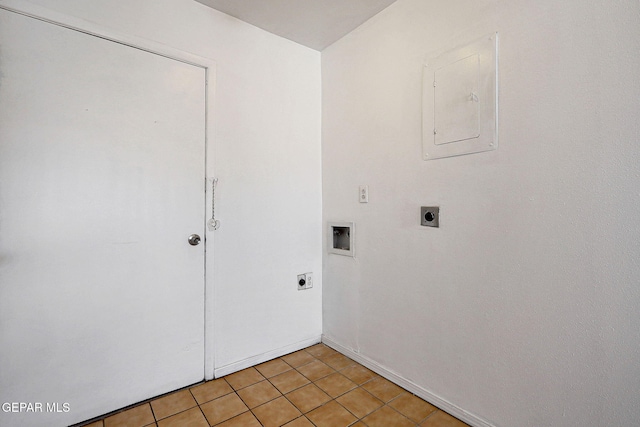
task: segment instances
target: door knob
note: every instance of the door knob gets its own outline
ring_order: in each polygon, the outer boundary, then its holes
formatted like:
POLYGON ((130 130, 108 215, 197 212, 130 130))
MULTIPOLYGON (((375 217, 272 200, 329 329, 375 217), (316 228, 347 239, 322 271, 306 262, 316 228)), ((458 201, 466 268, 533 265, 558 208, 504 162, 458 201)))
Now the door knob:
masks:
POLYGON ((196 234, 193 234, 189 236, 188 241, 190 245, 195 246, 199 244, 201 240, 200 236, 196 234))

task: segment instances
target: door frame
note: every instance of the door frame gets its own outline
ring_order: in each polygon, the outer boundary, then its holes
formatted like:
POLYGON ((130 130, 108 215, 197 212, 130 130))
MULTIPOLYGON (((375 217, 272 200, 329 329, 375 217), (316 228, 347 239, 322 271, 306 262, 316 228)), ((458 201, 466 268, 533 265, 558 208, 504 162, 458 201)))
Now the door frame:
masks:
MULTIPOLYGON (((28 2, 24 0, 0 0, 0 8, 9 11, 69 29, 158 55, 205 69, 205 156, 203 160, 205 167, 205 219, 207 215, 207 206, 211 205, 210 177, 214 176, 213 172, 209 166, 212 162, 213 150, 213 109, 216 79, 216 61, 144 38, 124 33, 75 17, 57 12, 28 2)), ((213 379, 215 368, 213 294, 214 296, 213 274, 207 274, 207 268, 214 265, 208 260, 213 254, 214 233, 209 233, 203 240, 204 245, 205 259, 203 283, 204 287, 204 362, 203 371, 205 380, 213 379)), ((207 229, 204 223, 203 228, 207 229)))

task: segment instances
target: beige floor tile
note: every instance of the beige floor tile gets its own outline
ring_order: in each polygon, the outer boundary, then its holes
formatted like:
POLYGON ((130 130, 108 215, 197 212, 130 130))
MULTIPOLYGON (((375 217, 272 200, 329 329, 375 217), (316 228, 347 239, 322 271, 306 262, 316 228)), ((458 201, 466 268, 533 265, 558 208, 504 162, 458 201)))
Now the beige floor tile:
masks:
POLYGON ((335 398, 357 387, 355 383, 339 373, 335 373, 330 375, 315 382, 315 384, 329 395, 334 398, 335 398))
POLYGON ((339 353, 334 354, 322 359, 324 363, 336 370, 340 370, 352 365, 356 363, 356 362, 349 358, 339 353))
POLYGON ((232 386, 234 390, 238 390, 261 381, 265 379, 255 368, 251 367, 227 376, 223 378, 232 386))
POLYGON ((233 392, 233 390, 229 384, 223 379, 216 379, 191 388, 190 390, 198 403, 202 404, 233 392))
POLYGON ((270 378, 277 375, 292 369, 291 366, 286 363, 280 359, 275 359, 256 366, 256 369, 266 378, 270 378))
POLYGON ((306 414, 307 418, 317 427, 345 427, 350 425, 358 419, 356 417, 335 401, 330 401, 330 402, 306 414))
POLYGON ((382 406, 383 402, 372 395, 362 388, 357 388, 337 398, 336 401, 343 406, 358 418, 362 418, 382 406))
POLYGON ((437 410, 437 408, 416 396, 406 392, 387 404, 409 418, 418 423, 425 419, 428 415, 437 410))
POLYGON ((370 381, 365 383, 362 387, 379 399, 386 403, 399 395, 405 391, 402 388, 391 382, 381 377, 377 377, 370 381))
POLYGON ((282 396, 282 395, 269 381, 265 380, 247 387, 237 392, 240 397, 249 408, 253 408, 263 404, 276 398, 282 396))
POLYGON ((321 343, 310 347, 305 350, 313 356, 320 359, 336 354, 338 353, 333 349, 329 347, 321 343))
POLYGON ((301 415, 300 411, 293 406, 285 397, 281 397, 272 401, 253 409, 253 412, 260 422, 265 427, 279 427, 288 422, 300 416, 301 415))
POLYGON ((314 384, 308 384, 286 395, 287 399, 293 403, 302 413, 306 413, 318 407, 331 400, 331 397, 324 392, 314 384))
POLYGON ((153 426, 162 427, 207 427, 371 427, 410 427, 418 424, 422 427, 469 427, 468 425, 444 412, 329 347, 321 343, 218 379, 176 392, 92 423, 85 427, 148 427, 153 426))
POLYGON ((105 419, 104 421, 105 427, 142 427, 154 423, 155 419, 151 410, 151 406, 148 404, 144 404, 116 414, 105 419))
POLYGON ((200 406, 208 421, 212 426, 232 418, 244 412, 248 411, 248 408, 234 392, 233 394, 229 394, 204 404, 200 406))
POLYGON ((262 427, 259 422, 251 412, 246 412, 242 414, 222 423, 215 426, 216 427, 262 427))
POLYGON ((284 425, 283 427, 314 427, 313 425, 306 417, 302 416, 284 425))
POLYGON ((195 407, 186 411, 182 412, 159 421, 158 423, 158 427, 182 427, 186 426, 193 427, 210 427, 199 407, 195 407))
POLYGON ((311 382, 305 377, 301 374, 295 370, 291 370, 284 373, 271 378, 270 381, 281 393, 285 394, 311 382))
POLYGON ((362 420, 368 427, 414 427, 415 423, 388 406, 383 406, 383 407, 373 412, 362 420))
POLYGON ((360 385, 378 376, 376 374, 363 366, 358 364, 356 364, 343 369, 339 372, 357 384, 360 385))
POLYGON ((160 420, 197 406, 197 402, 193 397, 189 390, 182 390, 168 395, 152 401, 151 404, 156 420, 160 420))
POLYGON ((336 372, 335 370, 319 360, 315 360, 315 361, 297 368, 296 368, 300 373, 306 377, 311 381, 315 381, 336 372))
POLYGON ((426 419, 420 426, 423 427, 469 427, 467 424, 440 410, 438 410, 426 419))
POLYGON ((304 350, 298 351, 281 357, 281 359, 294 368, 298 367, 311 362, 315 360, 315 358, 304 350))

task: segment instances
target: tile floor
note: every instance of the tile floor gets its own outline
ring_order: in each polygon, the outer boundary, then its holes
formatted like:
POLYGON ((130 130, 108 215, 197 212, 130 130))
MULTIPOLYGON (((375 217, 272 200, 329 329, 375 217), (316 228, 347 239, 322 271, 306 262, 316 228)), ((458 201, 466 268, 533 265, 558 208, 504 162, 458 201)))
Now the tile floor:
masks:
POLYGON ((86 427, 144 427, 148 426, 169 427, 261 427, 348 427, 463 427, 467 425, 323 344, 318 344, 310 347, 224 377, 187 388, 150 401, 91 423, 86 427))

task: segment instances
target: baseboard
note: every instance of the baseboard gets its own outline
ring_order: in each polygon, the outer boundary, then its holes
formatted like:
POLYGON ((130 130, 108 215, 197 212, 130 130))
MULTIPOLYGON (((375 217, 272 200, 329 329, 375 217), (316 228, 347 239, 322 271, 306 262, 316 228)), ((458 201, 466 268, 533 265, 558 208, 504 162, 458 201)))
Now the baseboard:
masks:
POLYGON ((239 371, 276 358, 305 348, 321 342, 321 336, 317 336, 296 343, 244 359, 224 366, 214 368, 214 377, 217 378, 239 371))
POLYGON ((473 427, 495 427, 494 425, 483 419, 463 409, 420 386, 402 377, 396 373, 381 365, 365 356, 358 353, 335 342, 323 334, 322 339, 323 343, 366 367, 392 382, 398 385, 426 401, 459 419, 473 427))

